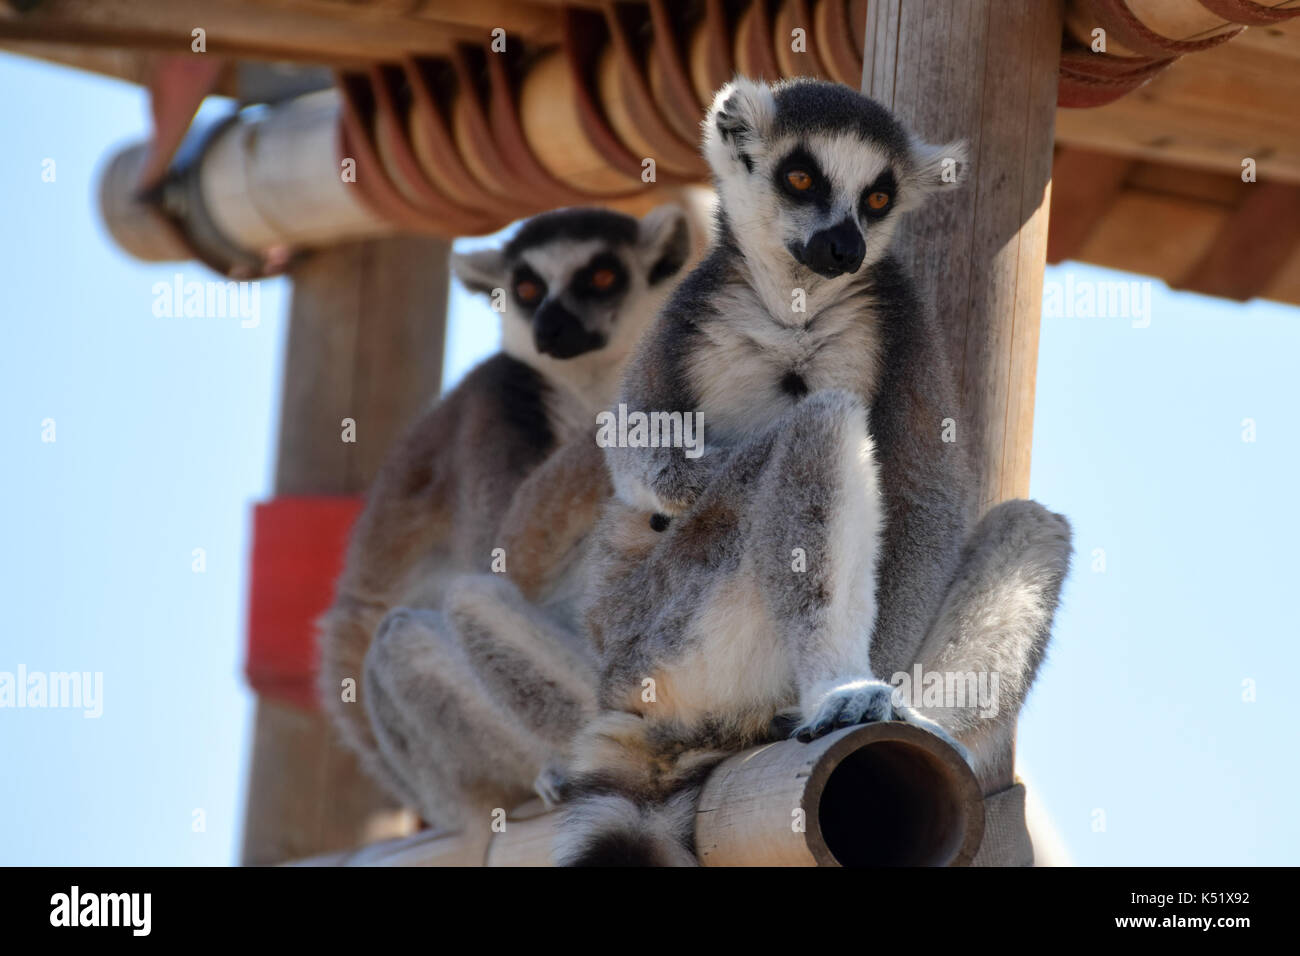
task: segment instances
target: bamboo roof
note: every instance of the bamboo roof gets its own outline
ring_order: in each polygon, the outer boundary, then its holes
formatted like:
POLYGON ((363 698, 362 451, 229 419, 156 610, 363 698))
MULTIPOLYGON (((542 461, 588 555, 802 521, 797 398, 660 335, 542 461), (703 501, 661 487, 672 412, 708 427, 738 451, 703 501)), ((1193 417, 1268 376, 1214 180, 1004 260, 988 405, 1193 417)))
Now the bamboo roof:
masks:
MULTIPOLYGON (((154 86, 179 104, 156 113, 163 143, 177 140, 197 99, 207 92, 242 93, 233 62, 250 60, 299 61, 335 68, 343 101, 342 146, 374 168, 368 202, 408 230, 448 235, 489 232, 515 218, 558 205, 646 197, 642 158, 656 159, 656 184, 670 187, 706 179, 696 148, 696 126, 709 92, 736 71, 773 78, 802 73, 859 85, 864 33, 874 5, 866 0, 647 0, 616 4, 599 0, 115 0, 11 0, 0 4, 0 47, 154 86), (175 58, 189 57, 195 28, 203 28, 206 53, 222 65, 178 81, 175 58), (805 31, 805 51, 786 41, 797 29, 805 31)), ((1049 259, 1074 258, 1152 275, 1183 288, 1244 299, 1259 295, 1300 304, 1300 19, 1300 0, 1068 0, 1062 54, 1049 259), (1256 181, 1242 181, 1247 160, 1256 181)), ((997 42, 994 23, 982 42, 997 42)))

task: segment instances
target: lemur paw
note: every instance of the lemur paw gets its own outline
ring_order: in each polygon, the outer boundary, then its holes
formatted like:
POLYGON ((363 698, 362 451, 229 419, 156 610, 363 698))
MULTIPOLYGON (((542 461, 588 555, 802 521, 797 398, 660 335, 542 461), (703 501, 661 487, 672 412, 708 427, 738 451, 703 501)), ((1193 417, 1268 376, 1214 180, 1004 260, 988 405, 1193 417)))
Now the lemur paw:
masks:
POLYGON ((832 690, 823 697, 814 716, 796 729, 793 735, 802 742, 809 742, 838 729, 862 723, 868 723, 893 719, 893 687, 883 682, 874 680, 864 680, 846 684, 832 690))
POLYGON ((563 799, 568 781, 564 766, 558 763, 551 763, 544 767, 533 783, 533 789, 543 801, 547 810, 554 809, 563 799))
POLYGON ((893 720, 905 721, 930 732, 941 739, 959 753, 967 763, 971 765, 971 758, 967 748, 957 741, 936 722, 920 714, 910 706, 894 699, 895 688, 881 681, 873 680, 862 680, 846 684, 832 690, 823 698, 814 717, 796 728, 791 735, 804 742, 809 742, 839 729, 859 724, 893 720))

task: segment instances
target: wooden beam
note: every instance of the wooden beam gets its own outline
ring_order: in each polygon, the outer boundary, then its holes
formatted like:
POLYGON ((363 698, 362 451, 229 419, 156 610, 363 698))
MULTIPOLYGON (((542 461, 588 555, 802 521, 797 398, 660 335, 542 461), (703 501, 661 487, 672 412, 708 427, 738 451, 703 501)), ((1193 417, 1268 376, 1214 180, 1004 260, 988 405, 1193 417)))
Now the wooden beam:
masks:
POLYGON ((1280 274, 1291 254, 1300 242, 1300 186, 1278 183, 1260 183, 1246 184, 1245 198, 1231 213, 1201 257, 1171 285, 1192 291, 1245 301, 1270 287, 1280 274))
POLYGON ((1275 182, 1242 183, 1239 175, 1144 161, 1128 163, 1122 158, 1058 146, 1054 174, 1048 260, 1073 259, 1162 279, 1172 287, 1242 300, 1258 296, 1300 303, 1300 186, 1275 182))
POLYGON ((1193 166, 1239 176, 1245 157, 1257 160, 1259 179, 1300 183, 1300 55, 1300 21, 1293 20, 1276 27, 1253 28, 1221 46, 1183 57, 1145 86, 1108 105, 1093 109, 1062 109, 1057 113, 1057 139, 1060 144, 1174 165, 1193 166))
POLYGON ((1058 149, 1053 163, 1052 184, 1052 200, 1050 212, 1047 261, 1054 263, 1076 256, 1119 194, 1127 173, 1134 164, 1130 159, 1074 148, 1058 149))
MULTIPOLYGON (((349 15, 365 22, 367 27, 377 21, 399 22, 409 20, 438 25, 454 34, 486 44, 491 38, 491 30, 498 28, 504 29, 508 36, 536 45, 558 44, 562 37, 562 9, 559 5, 513 0, 350 0, 343 4, 336 0, 258 0, 264 5, 277 6, 309 16, 319 13, 336 14, 341 8, 349 15)), ((585 4, 568 0, 567 6, 597 6, 598 0, 585 4)))
POLYGON ((1109 212, 1076 255, 1079 260, 1124 271, 1149 275, 1168 280, 1185 274, 1209 247, 1227 217, 1227 209, 1217 204, 1201 201, 1126 190, 1114 203, 1109 212))
MULTIPOLYGON (((1085 239, 1063 257, 1160 279, 1175 288, 1243 300, 1257 296, 1300 305, 1300 186, 1275 183, 1242 183, 1238 177, 1149 163, 1138 163, 1128 171, 1121 191, 1091 227, 1085 239)), ((1052 239, 1061 227, 1059 198, 1076 189, 1070 178, 1058 175, 1053 185, 1052 239)), ((1085 204, 1086 194, 1075 197, 1085 204)))
POLYGON ((1260 291, 1261 297, 1294 304, 1300 304, 1300 243, 1293 248, 1289 257, 1267 288, 1260 291))
POLYGON ((337 3, 312 3, 309 8, 246 0, 45 0, 24 14, 0 3, 0 38, 119 47, 146 47, 181 53, 191 51, 192 31, 200 27, 206 32, 206 52, 213 55, 307 61, 346 65, 396 58, 406 53, 433 54, 448 52, 456 42, 484 42, 482 31, 477 27, 393 15, 371 16, 365 9, 337 3))
MULTIPOLYGON (((0 51, 59 64, 140 85, 147 85, 154 71, 157 54, 132 49, 12 40, 0 41, 0 51)), ((234 73, 229 73, 222 78, 212 92, 217 95, 235 97, 238 93, 234 73)))
POLYGON ((1141 161, 1132 164, 1124 182, 1125 189, 1147 193, 1157 196, 1166 196, 1203 201, 1230 208, 1241 202, 1246 185, 1236 171, 1230 174, 1163 163, 1141 161))
MULTIPOLYGON (((315 253, 293 272, 294 286, 282 397, 279 451, 275 489, 277 495, 358 494, 370 483, 394 437, 439 390, 448 284, 448 243, 436 239, 391 238, 337 247, 315 253), (342 419, 356 422, 356 443, 342 441, 342 419)), ((341 747, 325 717, 264 699, 258 702, 244 839, 244 863, 263 864, 343 849, 409 832, 412 819, 362 775, 353 756, 341 747)))

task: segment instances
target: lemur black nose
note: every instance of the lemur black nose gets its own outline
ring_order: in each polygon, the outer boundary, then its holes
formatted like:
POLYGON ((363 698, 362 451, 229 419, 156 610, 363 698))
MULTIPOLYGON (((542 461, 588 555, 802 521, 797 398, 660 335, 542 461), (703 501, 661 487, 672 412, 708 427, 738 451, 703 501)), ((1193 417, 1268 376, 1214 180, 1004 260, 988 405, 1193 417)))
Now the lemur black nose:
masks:
POLYGON ((865 245, 863 237, 856 224, 849 218, 834 226, 815 233, 805 247, 804 261, 807 266, 824 277, 830 278, 848 273, 853 273, 859 268, 865 255, 865 245))
POLYGON ((604 334, 587 329, 580 318, 572 313, 558 301, 548 301, 535 313, 532 320, 535 346, 539 352, 561 359, 571 358, 602 347, 607 343, 604 334))

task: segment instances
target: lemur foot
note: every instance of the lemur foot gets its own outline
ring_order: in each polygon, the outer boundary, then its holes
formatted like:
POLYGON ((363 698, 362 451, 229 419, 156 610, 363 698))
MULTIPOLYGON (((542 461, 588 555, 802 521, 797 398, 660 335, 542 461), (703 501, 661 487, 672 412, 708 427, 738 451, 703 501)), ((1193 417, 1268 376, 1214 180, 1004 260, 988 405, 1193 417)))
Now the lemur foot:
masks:
POLYGON ((556 762, 545 765, 533 783, 534 790, 542 800, 547 810, 553 809, 563 800, 568 782, 566 770, 563 764, 556 762))
POLYGON ((911 707, 895 699, 893 686, 877 680, 860 680, 842 685, 832 690, 823 697, 813 718, 798 726, 791 735, 803 742, 809 742, 839 729, 860 724, 894 720, 904 721, 926 730, 938 737, 955 749, 969 765, 972 761, 968 750, 951 736, 936 722, 918 713, 911 707))
POLYGON ((880 681, 854 681, 833 689, 823 697, 813 717, 797 727, 793 735, 802 742, 809 742, 839 729, 857 724, 892 720, 894 715, 893 696, 894 688, 880 681))

